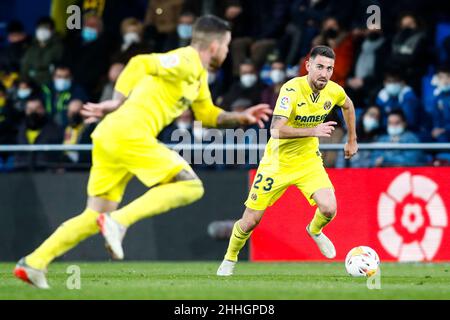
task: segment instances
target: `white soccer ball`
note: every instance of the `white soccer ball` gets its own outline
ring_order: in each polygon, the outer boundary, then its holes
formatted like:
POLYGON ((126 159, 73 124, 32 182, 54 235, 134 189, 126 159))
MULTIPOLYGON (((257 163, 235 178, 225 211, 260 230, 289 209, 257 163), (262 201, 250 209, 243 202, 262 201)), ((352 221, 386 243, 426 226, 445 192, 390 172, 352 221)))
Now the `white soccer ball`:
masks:
POLYGON ((347 255, 345 261, 345 265, 347 273, 355 277, 369 277, 375 275, 379 269, 380 261, 378 255, 372 248, 365 246, 359 246, 350 250, 347 255))

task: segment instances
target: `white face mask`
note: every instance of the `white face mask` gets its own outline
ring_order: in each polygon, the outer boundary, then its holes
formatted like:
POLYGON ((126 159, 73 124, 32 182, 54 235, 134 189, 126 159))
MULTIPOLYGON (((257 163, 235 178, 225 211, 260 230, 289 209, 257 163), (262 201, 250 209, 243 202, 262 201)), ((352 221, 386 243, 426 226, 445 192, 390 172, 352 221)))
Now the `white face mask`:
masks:
POLYGON ((257 76, 254 74, 244 74, 240 76, 240 81, 242 85, 246 88, 252 87, 257 81, 257 76))
POLYGON ((22 89, 18 89, 17 91, 17 95, 19 99, 25 99, 29 97, 31 95, 32 91, 32 90, 28 88, 24 88, 22 89))
POLYGON ((138 43, 140 42, 140 38, 138 33, 134 32, 128 32, 123 35, 123 40, 124 44, 129 45, 130 45, 133 43, 138 43))
POLYGON ((39 27, 36 31, 36 39, 41 42, 45 42, 49 40, 51 37, 52 33, 49 28, 43 27, 39 27))
POLYGON ((391 136, 397 136, 401 135, 404 131, 404 128, 401 126, 388 126, 387 129, 387 133, 391 136))
POLYGON ((370 116, 365 116, 363 119, 363 125, 364 129, 366 132, 370 132, 378 128, 379 126, 379 121, 374 118, 370 116))
POLYGON ((399 83, 389 83, 385 85, 385 88, 389 95, 392 96, 398 96, 402 88, 402 85, 399 83))
POLYGON ((286 76, 286 73, 282 70, 278 69, 274 69, 270 71, 270 77, 273 83, 277 84, 281 83, 285 80, 286 76))

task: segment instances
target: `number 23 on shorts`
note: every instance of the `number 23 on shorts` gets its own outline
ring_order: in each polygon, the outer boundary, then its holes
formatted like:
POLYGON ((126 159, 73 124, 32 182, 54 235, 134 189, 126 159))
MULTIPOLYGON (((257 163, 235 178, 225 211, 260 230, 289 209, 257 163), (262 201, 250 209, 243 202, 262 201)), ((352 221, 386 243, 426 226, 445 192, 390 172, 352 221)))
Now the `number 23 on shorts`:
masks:
POLYGON ((255 189, 260 189, 261 186, 264 191, 270 191, 274 182, 273 178, 269 177, 264 178, 262 174, 257 174, 253 187, 255 189), (262 181, 263 183, 264 184, 260 185, 262 181))

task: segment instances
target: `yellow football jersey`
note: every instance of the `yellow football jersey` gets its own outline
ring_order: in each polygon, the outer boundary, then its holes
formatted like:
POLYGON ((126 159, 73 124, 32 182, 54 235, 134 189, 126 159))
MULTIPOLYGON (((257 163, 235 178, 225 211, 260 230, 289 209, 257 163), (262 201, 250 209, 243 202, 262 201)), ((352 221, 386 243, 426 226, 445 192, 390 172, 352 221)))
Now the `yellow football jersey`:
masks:
MULTIPOLYGON (((333 81, 329 81, 325 87, 316 94, 312 90, 309 85, 307 80, 307 76, 293 78, 284 84, 281 89, 276 104, 273 115, 283 116, 288 118, 287 125, 294 128, 309 128, 314 127, 323 122, 334 106, 334 105, 341 106, 345 103, 346 95, 344 89, 333 81)), ((266 147, 265 153, 261 163, 267 164, 278 160, 280 164, 289 165, 293 165, 298 161, 317 156, 318 151, 319 141, 317 137, 300 137, 302 138, 284 139, 270 139, 266 147)))
POLYGON ((106 117, 92 134, 94 138, 102 133, 109 134, 120 133, 132 136, 145 134, 156 137, 162 129, 168 125, 190 107, 196 119, 203 122, 203 126, 216 126, 217 117, 223 110, 213 105, 207 79, 207 71, 203 66, 198 53, 193 47, 185 47, 161 54, 155 54, 139 55, 131 59, 119 78, 116 85, 115 89, 128 98, 120 108, 106 117))

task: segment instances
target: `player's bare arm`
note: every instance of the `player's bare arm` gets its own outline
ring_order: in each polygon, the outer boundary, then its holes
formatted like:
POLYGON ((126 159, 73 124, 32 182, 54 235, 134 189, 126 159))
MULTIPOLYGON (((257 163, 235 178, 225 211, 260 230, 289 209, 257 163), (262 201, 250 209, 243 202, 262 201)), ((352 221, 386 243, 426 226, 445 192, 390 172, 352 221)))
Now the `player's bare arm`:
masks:
POLYGON ((335 129, 334 127, 337 123, 333 121, 322 123, 315 127, 311 128, 294 128, 286 125, 288 118, 283 116, 278 115, 274 115, 272 119, 271 128, 271 137, 275 139, 290 139, 304 137, 330 137, 332 133, 335 129))
POLYGON ((349 159, 357 153, 358 149, 356 131, 356 126, 355 121, 356 123, 355 111, 353 103, 349 97, 347 96, 346 100, 343 106, 342 105, 342 110, 344 118, 348 131, 348 138, 346 143, 344 147, 344 151, 345 159, 349 159))
POLYGON ((273 113, 268 104, 259 104, 245 110, 241 112, 228 112, 224 111, 220 113, 217 119, 217 127, 224 128, 231 128, 236 127, 242 125, 247 125, 258 124, 260 128, 264 128, 264 121, 269 121, 269 116, 273 113))
POLYGON ((82 116, 85 118, 84 123, 92 123, 100 121, 103 117, 112 112, 116 110, 123 104, 126 99, 124 95, 119 92, 115 90, 112 100, 108 100, 98 103, 93 103, 89 102, 83 105, 83 108, 81 112, 82 116))

